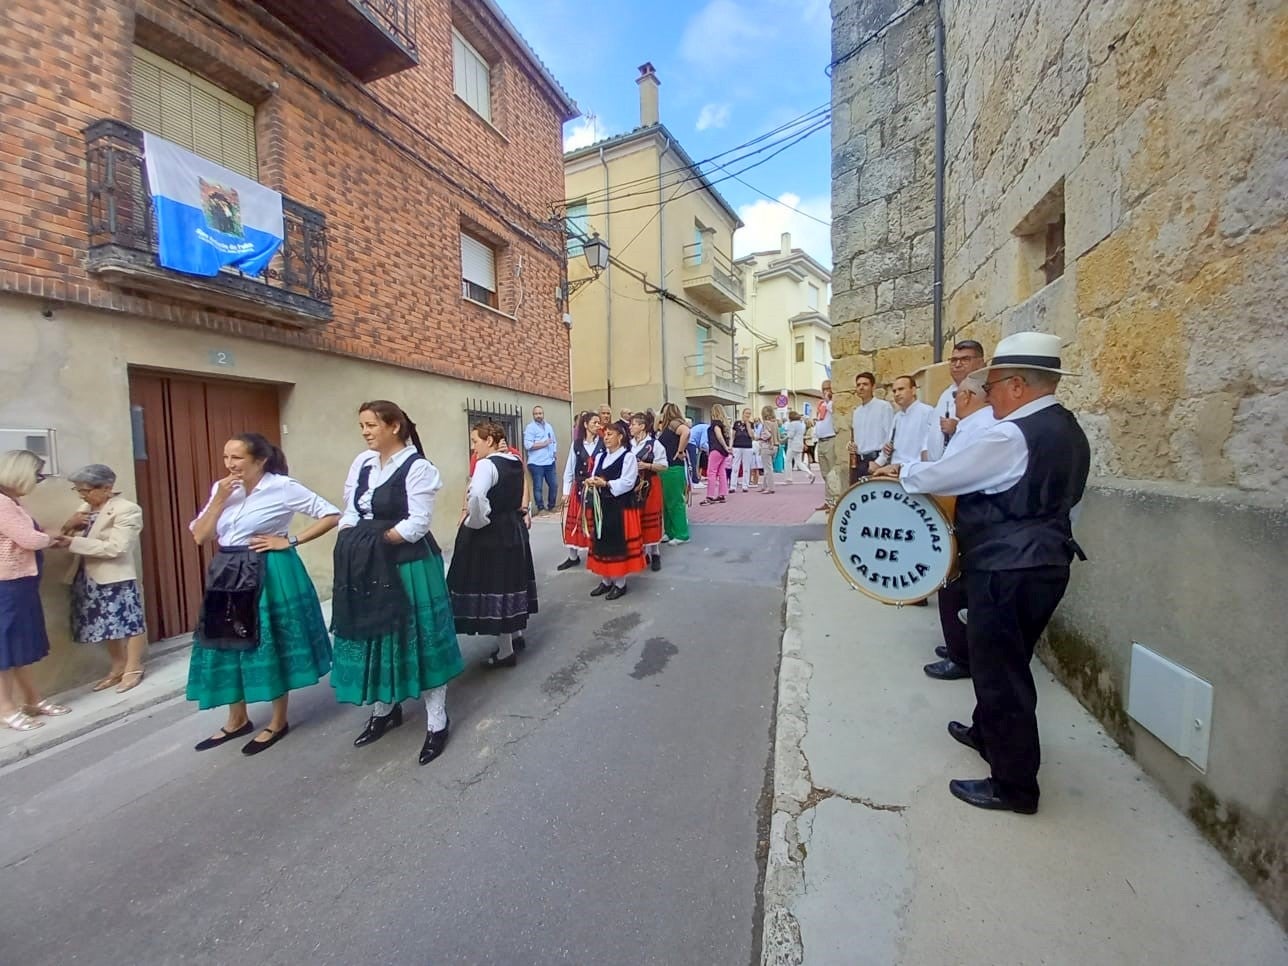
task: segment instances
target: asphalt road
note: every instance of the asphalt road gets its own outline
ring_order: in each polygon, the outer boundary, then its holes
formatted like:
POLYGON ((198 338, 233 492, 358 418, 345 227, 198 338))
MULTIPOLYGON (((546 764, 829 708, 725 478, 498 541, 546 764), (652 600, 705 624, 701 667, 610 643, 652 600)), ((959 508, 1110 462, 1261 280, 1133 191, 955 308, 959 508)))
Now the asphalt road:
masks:
MULTIPOLYGON (((247 759, 235 743, 198 755, 191 746, 222 723, 222 714, 175 701, 0 772, 0 963, 29 966, 264 963, 295 964, 749 964, 758 953, 758 891, 783 601, 781 589, 792 544, 807 528, 698 526, 688 547, 667 549, 664 571, 633 578, 631 593, 616 603, 588 597, 595 579, 584 570, 556 573, 558 529, 547 519, 533 530, 542 603, 518 669, 485 674, 473 666, 450 690, 453 736, 445 757, 424 768, 415 763, 424 728, 424 710, 406 702, 407 723, 367 749, 351 747, 366 715, 335 703, 327 683, 292 695, 291 735, 268 753, 247 759)), ((472 666, 493 647, 489 637, 462 641, 472 666)), ((259 705, 251 716, 266 723, 267 707, 259 705)))

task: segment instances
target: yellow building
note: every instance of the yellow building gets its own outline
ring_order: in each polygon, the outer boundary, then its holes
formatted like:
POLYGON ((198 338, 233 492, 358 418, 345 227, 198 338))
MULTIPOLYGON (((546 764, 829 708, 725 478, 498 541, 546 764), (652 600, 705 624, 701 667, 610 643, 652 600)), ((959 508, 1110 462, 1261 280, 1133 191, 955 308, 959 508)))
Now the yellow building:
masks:
POLYGON ((762 405, 775 405, 778 394, 786 394, 789 407, 811 416, 821 395, 821 383, 829 377, 831 362, 831 327, 828 294, 832 274, 802 249, 792 247, 790 233, 782 233, 780 249, 749 254, 736 261, 747 281, 747 306, 735 316, 737 353, 747 358, 745 377, 749 404, 758 412, 762 405))
POLYGON ((659 117, 659 80, 651 63, 639 68, 640 127, 564 155, 569 240, 569 312, 572 328, 572 388, 575 409, 592 409, 607 401, 613 410, 659 408, 663 402, 674 401, 696 419, 705 418, 712 404, 740 405, 746 400, 745 361, 737 358, 733 315, 746 307, 744 272, 732 261, 733 234, 742 224, 736 212, 703 175, 659 117), (610 246, 611 262, 598 279, 592 279, 581 241, 596 234, 610 246))

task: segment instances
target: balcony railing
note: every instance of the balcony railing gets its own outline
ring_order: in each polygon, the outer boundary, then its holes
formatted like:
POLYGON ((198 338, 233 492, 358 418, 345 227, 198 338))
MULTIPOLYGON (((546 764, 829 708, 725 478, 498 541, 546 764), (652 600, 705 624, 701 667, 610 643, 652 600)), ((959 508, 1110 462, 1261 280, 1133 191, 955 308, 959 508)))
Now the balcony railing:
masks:
POLYGON ((683 247, 683 285, 686 290, 721 313, 737 311, 745 307, 745 282, 742 274, 732 263, 729 257, 710 244, 694 242, 683 247))
POLYGON ((685 356, 685 390, 688 397, 696 399, 708 399, 725 403, 739 403, 746 399, 745 366, 741 361, 734 361, 724 357, 708 353, 685 356))
POLYGON ((88 269, 115 283, 276 320, 298 324, 332 319, 326 219, 323 213, 283 196, 284 242, 261 277, 227 270, 214 277, 194 276, 159 266, 153 206, 144 164, 142 131, 118 121, 106 118, 86 128, 88 207, 88 269))
POLYGON ((367 82, 416 66, 419 61, 416 40, 416 0, 258 0, 261 6, 319 48, 360 80, 367 82))

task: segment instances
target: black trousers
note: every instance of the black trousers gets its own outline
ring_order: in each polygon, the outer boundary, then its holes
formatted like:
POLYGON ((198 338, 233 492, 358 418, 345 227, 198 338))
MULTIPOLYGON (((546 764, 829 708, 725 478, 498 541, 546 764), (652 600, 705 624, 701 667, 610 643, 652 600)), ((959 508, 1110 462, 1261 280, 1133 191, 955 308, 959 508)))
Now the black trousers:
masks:
POLYGON ((1022 801, 1036 803, 1039 793, 1037 778, 1040 762, 1040 747, 1036 715, 1037 695, 1030 665, 1037 640, 1053 614, 1069 583, 1068 566, 1019 570, 967 572, 964 579, 969 611, 967 634, 970 666, 977 702, 971 727, 991 768, 991 776, 999 793, 1022 801))
POLYGON ((959 575, 938 592, 938 609, 944 641, 948 652, 948 658, 961 667, 969 669, 970 665, 966 625, 961 622, 957 613, 967 606, 964 577, 959 575))

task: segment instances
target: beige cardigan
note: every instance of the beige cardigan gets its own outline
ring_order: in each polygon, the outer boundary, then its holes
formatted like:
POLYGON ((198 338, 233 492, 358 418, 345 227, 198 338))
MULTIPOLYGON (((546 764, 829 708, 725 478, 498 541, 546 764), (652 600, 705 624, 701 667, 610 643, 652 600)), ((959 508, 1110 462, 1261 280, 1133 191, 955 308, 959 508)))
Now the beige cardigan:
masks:
MULTIPOLYGON (((87 576, 97 584, 107 584, 137 579, 138 574, 135 557, 143 525, 143 515, 140 506, 115 494, 100 509, 88 535, 72 537, 69 549, 74 558, 66 576, 68 584, 74 579, 79 566, 83 560, 87 576)), ((93 512, 87 504, 82 504, 78 512, 93 512)))

